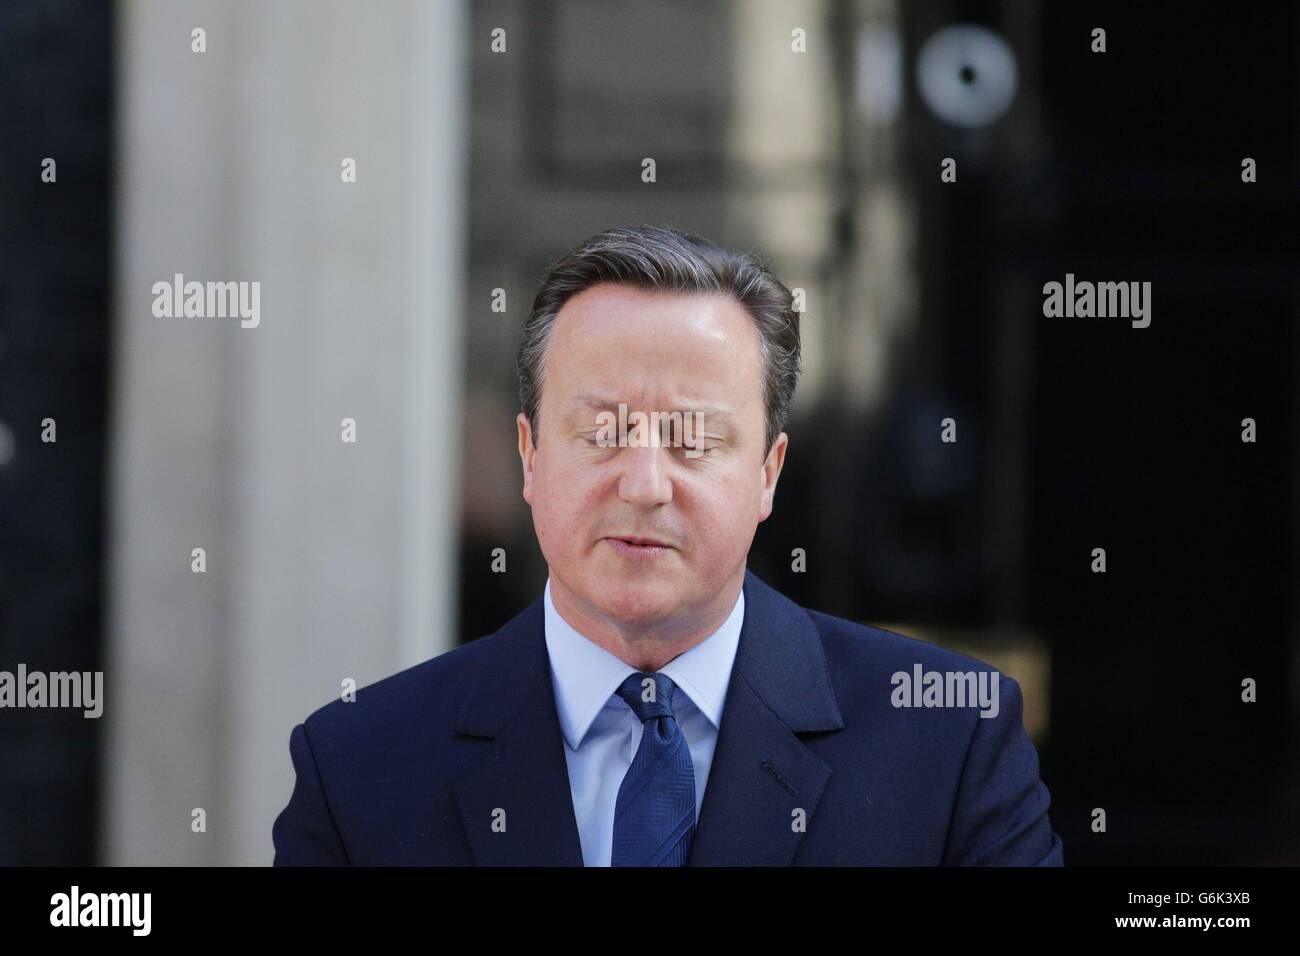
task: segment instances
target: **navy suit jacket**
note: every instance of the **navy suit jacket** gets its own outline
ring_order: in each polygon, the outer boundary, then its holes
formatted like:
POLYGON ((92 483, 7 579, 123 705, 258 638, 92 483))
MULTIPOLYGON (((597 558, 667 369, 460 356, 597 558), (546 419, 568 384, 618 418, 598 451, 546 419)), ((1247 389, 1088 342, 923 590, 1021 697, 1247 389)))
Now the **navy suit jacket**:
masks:
MULTIPOLYGON (((895 708, 891 676, 897 671, 994 671, 989 665, 927 643, 803 608, 746 571, 744 619, 713 760, 687 865, 1062 865, 1062 843, 1048 821, 1049 793, 1039 778, 1038 756, 1022 725, 1022 700, 1017 682, 1002 675, 998 716, 980 717, 978 707, 895 708)), ((297 779, 288 804, 273 823, 274 865, 584 865, 544 637, 542 596, 498 631, 358 690, 355 701, 331 701, 292 729, 289 747, 297 779)))

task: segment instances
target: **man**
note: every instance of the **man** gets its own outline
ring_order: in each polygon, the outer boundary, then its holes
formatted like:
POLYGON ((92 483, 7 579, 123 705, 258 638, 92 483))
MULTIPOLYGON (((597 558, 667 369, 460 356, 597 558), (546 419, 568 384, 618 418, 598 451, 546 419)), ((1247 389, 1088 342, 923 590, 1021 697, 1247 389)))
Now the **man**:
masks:
POLYGON ((517 419, 523 488, 550 576, 542 595, 500 630, 320 708, 292 731, 290 746, 298 781, 273 830, 276 864, 581 865, 1061 865, 1062 845, 1050 825, 1035 749, 1022 729, 1019 685, 982 663, 913 639, 800 607, 746 570, 746 558, 758 523, 768 518, 788 445, 784 427, 799 372, 799 329, 789 290, 756 260, 672 228, 635 227, 597 234, 554 265, 537 295, 519 355, 521 412, 517 419), (653 414, 661 428, 639 427, 653 414))

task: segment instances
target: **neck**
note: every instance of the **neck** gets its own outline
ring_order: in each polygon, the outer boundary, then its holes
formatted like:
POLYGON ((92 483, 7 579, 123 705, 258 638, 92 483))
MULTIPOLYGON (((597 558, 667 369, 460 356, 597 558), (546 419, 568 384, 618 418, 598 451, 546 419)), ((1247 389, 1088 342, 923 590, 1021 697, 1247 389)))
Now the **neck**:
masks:
POLYGON ((576 632, 640 671, 653 672, 659 670, 676 657, 704 641, 718 630, 732 613, 743 586, 746 566, 743 562, 719 593, 703 604, 684 606, 658 621, 633 624, 608 616, 573 593, 554 576, 550 577, 552 602, 557 612, 576 632))

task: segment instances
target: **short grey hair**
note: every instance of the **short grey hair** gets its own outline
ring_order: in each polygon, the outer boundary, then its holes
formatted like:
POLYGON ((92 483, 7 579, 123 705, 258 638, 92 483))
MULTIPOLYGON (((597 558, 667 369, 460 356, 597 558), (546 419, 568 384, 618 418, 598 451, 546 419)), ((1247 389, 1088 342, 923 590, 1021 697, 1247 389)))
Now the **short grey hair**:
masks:
POLYGON ((536 443, 546 353, 555 318, 565 303, 573 296, 600 283, 622 284, 642 289, 679 293, 726 294, 735 299, 754 320, 760 337, 761 385, 766 424, 764 456, 770 450, 788 419, 800 370, 799 314, 793 308, 792 293, 753 253, 733 251, 672 226, 637 225, 610 229, 591 237, 554 263, 539 288, 530 314, 523 327, 523 338, 517 359, 520 406, 529 421, 536 443))

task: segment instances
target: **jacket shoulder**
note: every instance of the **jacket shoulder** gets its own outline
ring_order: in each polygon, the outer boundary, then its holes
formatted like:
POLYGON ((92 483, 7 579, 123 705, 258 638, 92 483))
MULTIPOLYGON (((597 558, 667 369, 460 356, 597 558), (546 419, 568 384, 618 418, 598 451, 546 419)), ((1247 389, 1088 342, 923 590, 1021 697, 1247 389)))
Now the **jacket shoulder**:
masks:
POLYGON ((340 697, 313 710, 303 721, 312 739, 318 743, 354 740, 359 742, 404 739, 421 730, 450 729, 462 704, 468 685, 466 678, 486 667, 489 656, 499 649, 505 635, 496 632, 447 651, 357 689, 351 701, 340 697))
POLYGON ((809 608, 803 608, 818 630, 829 657, 842 662, 877 667, 889 666, 894 669, 908 669, 918 663, 928 670, 955 671, 995 671, 989 663, 926 641, 883 628, 838 617, 809 608))

